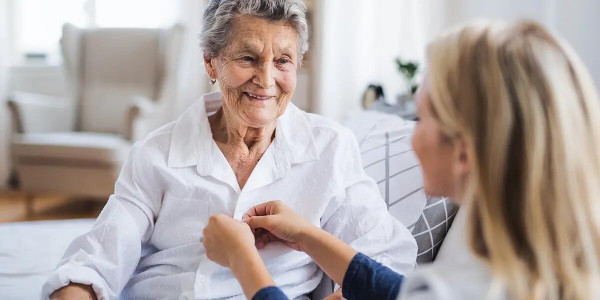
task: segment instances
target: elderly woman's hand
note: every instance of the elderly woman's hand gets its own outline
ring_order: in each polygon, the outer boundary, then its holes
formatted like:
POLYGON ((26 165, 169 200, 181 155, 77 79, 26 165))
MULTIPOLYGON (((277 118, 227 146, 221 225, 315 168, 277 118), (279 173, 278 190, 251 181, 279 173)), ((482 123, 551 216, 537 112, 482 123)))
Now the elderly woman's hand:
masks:
POLYGON ((340 287, 339 289, 327 297, 323 299, 326 300, 345 300, 347 299, 343 297, 342 293, 342 289, 340 287))
POLYGON ((248 224, 236 220, 228 216, 219 214, 210 217, 208 225, 203 229, 204 239, 203 244, 206 250, 206 254, 209 259, 225 267, 231 268, 233 263, 239 260, 240 257, 250 256, 257 251, 255 245, 255 240, 248 224))
POLYGON ((243 221, 247 223, 254 230, 257 242, 257 247, 261 248, 270 242, 279 241, 298 251, 303 251, 301 243, 304 234, 316 227, 295 212, 281 201, 271 201, 252 207, 243 217, 243 221))
POLYGON ((72 282, 67 285, 61 288, 52 293, 49 300, 76 300, 74 299, 81 300, 96 300, 97 298, 95 293, 91 285, 86 285, 72 282))

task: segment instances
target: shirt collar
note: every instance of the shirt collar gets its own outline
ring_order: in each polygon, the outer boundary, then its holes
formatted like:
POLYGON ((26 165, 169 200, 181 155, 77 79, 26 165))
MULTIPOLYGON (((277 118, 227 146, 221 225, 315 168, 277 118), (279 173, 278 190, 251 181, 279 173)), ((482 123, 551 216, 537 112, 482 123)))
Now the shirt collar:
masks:
MULTIPOLYGON (((175 168, 187 167, 196 165, 200 175, 204 176, 211 175, 212 165, 214 161, 213 145, 214 143, 208 120, 207 108, 220 107, 221 97, 220 91, 204 95, 187 109, 175 122, 172 134, 168 157, 168 167, 175 168)), ((290 170, 292 165, 317 160, 319 156, 312 132, 312 127, 305 114, 291 102, 282 116, 278 118, 275 136, 272 147, 275 163, 276 172, 279 178, 283 177, 290 170)))

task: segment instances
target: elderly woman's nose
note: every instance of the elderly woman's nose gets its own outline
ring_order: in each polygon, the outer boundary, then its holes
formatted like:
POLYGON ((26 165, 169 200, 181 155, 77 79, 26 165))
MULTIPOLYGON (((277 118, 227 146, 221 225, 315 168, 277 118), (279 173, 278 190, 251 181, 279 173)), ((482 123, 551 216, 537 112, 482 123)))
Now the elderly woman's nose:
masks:
POLYGON ((276 67, 272 64, 268 63, 269 64, 264 64, 258 67, 256 71, 254 83, 255 83, 259 85, 263 88, 268 88, 272 87, 275 83, 275 75, 276 73, 274 69, 276 67))

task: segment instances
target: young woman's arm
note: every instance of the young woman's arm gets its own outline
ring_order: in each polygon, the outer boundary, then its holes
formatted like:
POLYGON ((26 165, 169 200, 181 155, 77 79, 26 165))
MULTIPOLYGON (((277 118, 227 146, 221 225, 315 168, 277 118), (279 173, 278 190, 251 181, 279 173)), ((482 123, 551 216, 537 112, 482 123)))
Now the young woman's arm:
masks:
POLYGON ((242 218, 255 230, 261 228, 269 232, 257 233, 258 247, 263 247, 267 242, 280 241, 295 249, 306 253, 337 283, 342 286, 344 296, 348 299, 396 299, 399 292, 402 276, 362 254, 329 233, 309 223, 280 201, 270 201, 254 207, 242 218))
POLYGON ((203 244, 206 250, 206 256, 211 260, 230 269, 239 282, 247 298, 250 299, 260 290, 266 287, 274 286, 274 283, 254 245, 254 237, 249 227, 246 223, 240 222, 226 215, 214 215, 209 218, 209 223, 203 230, 204 239, 203 244))
POLYGON ((217 215, 211 217, 207 226, 203 231, 206 254, 209 259, 229 268, 240 283, 248 299, 269 299, 273 300, 286 299, 285 295, 276 288, 255 247, 255 239, 251 227, 256 237, 256 244, 260 249, 270 242, 280 241, 297 250, 307 253, 334 281, 342 286, 343 296, 349 299, 397 299, 402 276, 353 249, 342 241, 309 223, 280 201, 272 201, 253 207, 244 217, 244 223, 227 216, 217 215))

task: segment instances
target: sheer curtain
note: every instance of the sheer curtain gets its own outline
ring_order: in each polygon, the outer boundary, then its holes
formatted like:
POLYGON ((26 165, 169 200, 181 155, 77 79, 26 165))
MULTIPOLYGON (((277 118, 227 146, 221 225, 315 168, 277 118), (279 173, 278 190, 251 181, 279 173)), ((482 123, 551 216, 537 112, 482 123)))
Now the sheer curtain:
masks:
POLYGON ((349 0, 318 1, 316 22, 318 36, 311 51, 317 52, 315 77, 317 89, 315 93, 315 112, 342 121, 351 115, 361 110, 361 98, 364 91, 371 82, 383 85, 387 98, 393 102, 396 95, 405 91, 407 87, 396 68, 395 60, 398 56, 407 59, 422 61, 426 43, 433 34, 437 33, 444 23, 445 1, 407 0, 377 0, 371 1, 349 0))
POLYGON ((375 0, 371 1, 351 0, 316 1, 315 39, 311 50, 314 55, 315 70, 312 77, 315 81, 314 102, 314 111, 341 121, 361 110, 361 96, 369 83, 382 84, 389 100, 406 89, 394 63, 396 57, 424 62, 425 45, 439 33, 455 25, 477 18, 511 20, 524 18, 538 21, 559 34, 572 44, 590 70, 597 87, 600 83, 600 40, 595 37, 600 36, 600 1, 578 0, 533 0, 529 1, 513 0, 375 0))
POLYGON ((179 76, 179 86, 178 91, 179 97, 177 106, 172 113, 175 118, 183 112, 186 108, 203 94, 210 90, 209 79, 205 72, 203 62, 202 53, 199 47, 199 36, 202 24, 202 16, 204 8, 209 0, 178 0, 178 22, 185 26, 184 49, 183 47, 182 59, 179 76))
POLYGON ((4 188, 6 185, 9 172, 9 147, 8 149, 10 132, 8 110, 6 104, 6 99, 8 87, 8 51, 9 47, 8 42, 8 34, 7 30, 8 26, 8 9, 6 1, 0 1, 0 188, 4 188))

